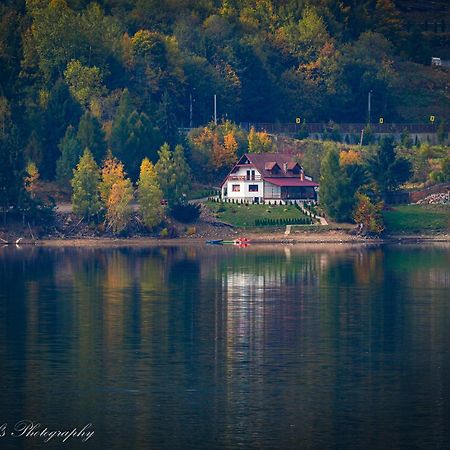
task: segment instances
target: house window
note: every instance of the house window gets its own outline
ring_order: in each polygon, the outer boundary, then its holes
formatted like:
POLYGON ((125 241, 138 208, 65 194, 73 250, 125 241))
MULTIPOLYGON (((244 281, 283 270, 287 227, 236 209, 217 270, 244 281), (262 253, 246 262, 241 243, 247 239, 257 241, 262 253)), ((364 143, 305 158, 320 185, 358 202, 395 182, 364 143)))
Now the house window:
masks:
POLYGON ((255 180, 255 170, 252 170, 251 173, 251 180, 255 180))
POLYGON ((250 175, 251 171, 249 170, 247 170, 246 173, 246 179, 249 180, 250 180, 250 175))
POLYGON ((258 185, 254 184, 250 184, 249 187, 249 192, 258 192, 258 185))
POLYGON ((235 192, 240 192, 240 185, 238 184, 233 184, 232 187, 232 191, 235 192))

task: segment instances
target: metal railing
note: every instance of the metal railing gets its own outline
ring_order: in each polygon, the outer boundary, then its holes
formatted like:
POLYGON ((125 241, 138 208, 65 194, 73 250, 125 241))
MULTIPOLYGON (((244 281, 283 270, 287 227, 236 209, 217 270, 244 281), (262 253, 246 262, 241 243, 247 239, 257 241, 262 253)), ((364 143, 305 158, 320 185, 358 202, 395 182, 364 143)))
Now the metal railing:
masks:
MULTIPOLYGON (((241 127, 249 131, 253 127, 258 131, 265 131, 269 133, 296 133, 306 129, 310 134, 328 132, 332 132, 332 125, 324 123, 308 123, 304 124, 288 123, 252 123, 242 122, 241 127)), ((437 132, 438 124, 434 123, 425 124, 405 123, 370 123, 371 132, 382 134, 396 134, 404 132, 422 134, 431 134, 437 132)), ((367 123, 336 123, 337 131, 343 134, 359 134, 363 128, 367 127, 367 123)), ((450 132, 450 125, 445 125, 446 132, 450 132)))

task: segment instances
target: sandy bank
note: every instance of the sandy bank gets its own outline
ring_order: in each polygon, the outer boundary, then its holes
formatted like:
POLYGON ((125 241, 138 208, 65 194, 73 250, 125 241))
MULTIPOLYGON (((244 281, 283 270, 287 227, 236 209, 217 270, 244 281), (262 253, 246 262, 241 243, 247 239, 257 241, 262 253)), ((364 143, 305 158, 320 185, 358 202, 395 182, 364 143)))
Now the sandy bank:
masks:
MULTIPOLYGON (((375 244, 399 242, 404 243, 426 243, 439 242, 450 243, 450 234, 416 235, 392 235, 381 238, 373 238, 353 235, 343 231, 330 230, 330 231, 317 233, 311 232, 295 233, 287 236, 283 233, 246 233, 245 235, 250 241, 251 245, 266 244, 284 244, 288 245, 303 244, 375 244)), ((40 246, 53 247, 103 247, 144 246, 167 246, 190 245, 204 245, 207 240, 203 237, 183 237, 172 239, 164 239, 153 237, 115 238, 108 238, 100 237, 98 238, 74 239, 48 239, 38 240, 34 242, 30 240, 22 240, 18 245, 27 245, 31 244, 40 246)), ((229 240, 231 236, 228 235, 223 238, 229 240)))

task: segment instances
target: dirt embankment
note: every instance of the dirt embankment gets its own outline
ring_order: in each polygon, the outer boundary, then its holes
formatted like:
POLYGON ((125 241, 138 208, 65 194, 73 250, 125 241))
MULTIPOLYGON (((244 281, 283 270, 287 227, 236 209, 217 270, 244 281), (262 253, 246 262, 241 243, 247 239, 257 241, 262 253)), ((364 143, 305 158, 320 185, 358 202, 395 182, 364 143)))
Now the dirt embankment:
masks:
POLYGON ((134 215, 126 232, 121 235, 115 235, 105 228, 103 224, 92 225, 87 223, 74 215, 71 210, 63 207, 56 210, 54 222, 32 227, 27 223, 18 222, 0 226, 0 244, 32 244, 58 246, 88 246, 153 245, 170 245, 203 243, 207 240, 223 239, 230 240, 245 236, 251 243, 268 244, 304 244, 308 243, 321 244, 331 243, 338 244, 358 244, 379 243, 395 241, 402 242, 450 242, 450 233, 441 233, 393 236, 388 234, 380 238, 369 237, 358 235, 353 227, 334 228, 330 227, 315 227, 293 226, 290 234, 286 235, 284 227, 266 229, 262 228, 254 229, 234 228, 217 220, 206 207, 202 207, 200 219, 193 224, 182 224, 178 222, 168 222, 164 227, 170 230, 170 236, 166 236, 159 230, 153 233, 149 232, 143 225, 138 216, 134 215))

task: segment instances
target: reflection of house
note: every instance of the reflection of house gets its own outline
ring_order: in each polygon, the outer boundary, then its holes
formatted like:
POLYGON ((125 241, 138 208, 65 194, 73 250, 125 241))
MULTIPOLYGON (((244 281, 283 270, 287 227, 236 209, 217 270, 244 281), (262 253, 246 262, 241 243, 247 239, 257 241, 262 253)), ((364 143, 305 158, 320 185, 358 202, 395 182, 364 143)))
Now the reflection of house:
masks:
POLYGON ((306 176, 302 167, 295 161, 291 155, 274 153, 254 154, 250 153, 242 156, 222 184, 222 199, 233 199, 246 202, 269 203, 282 201, 284 203, 307 200, 317 200, 318 184, 313 181, 311 177, 306 176))

